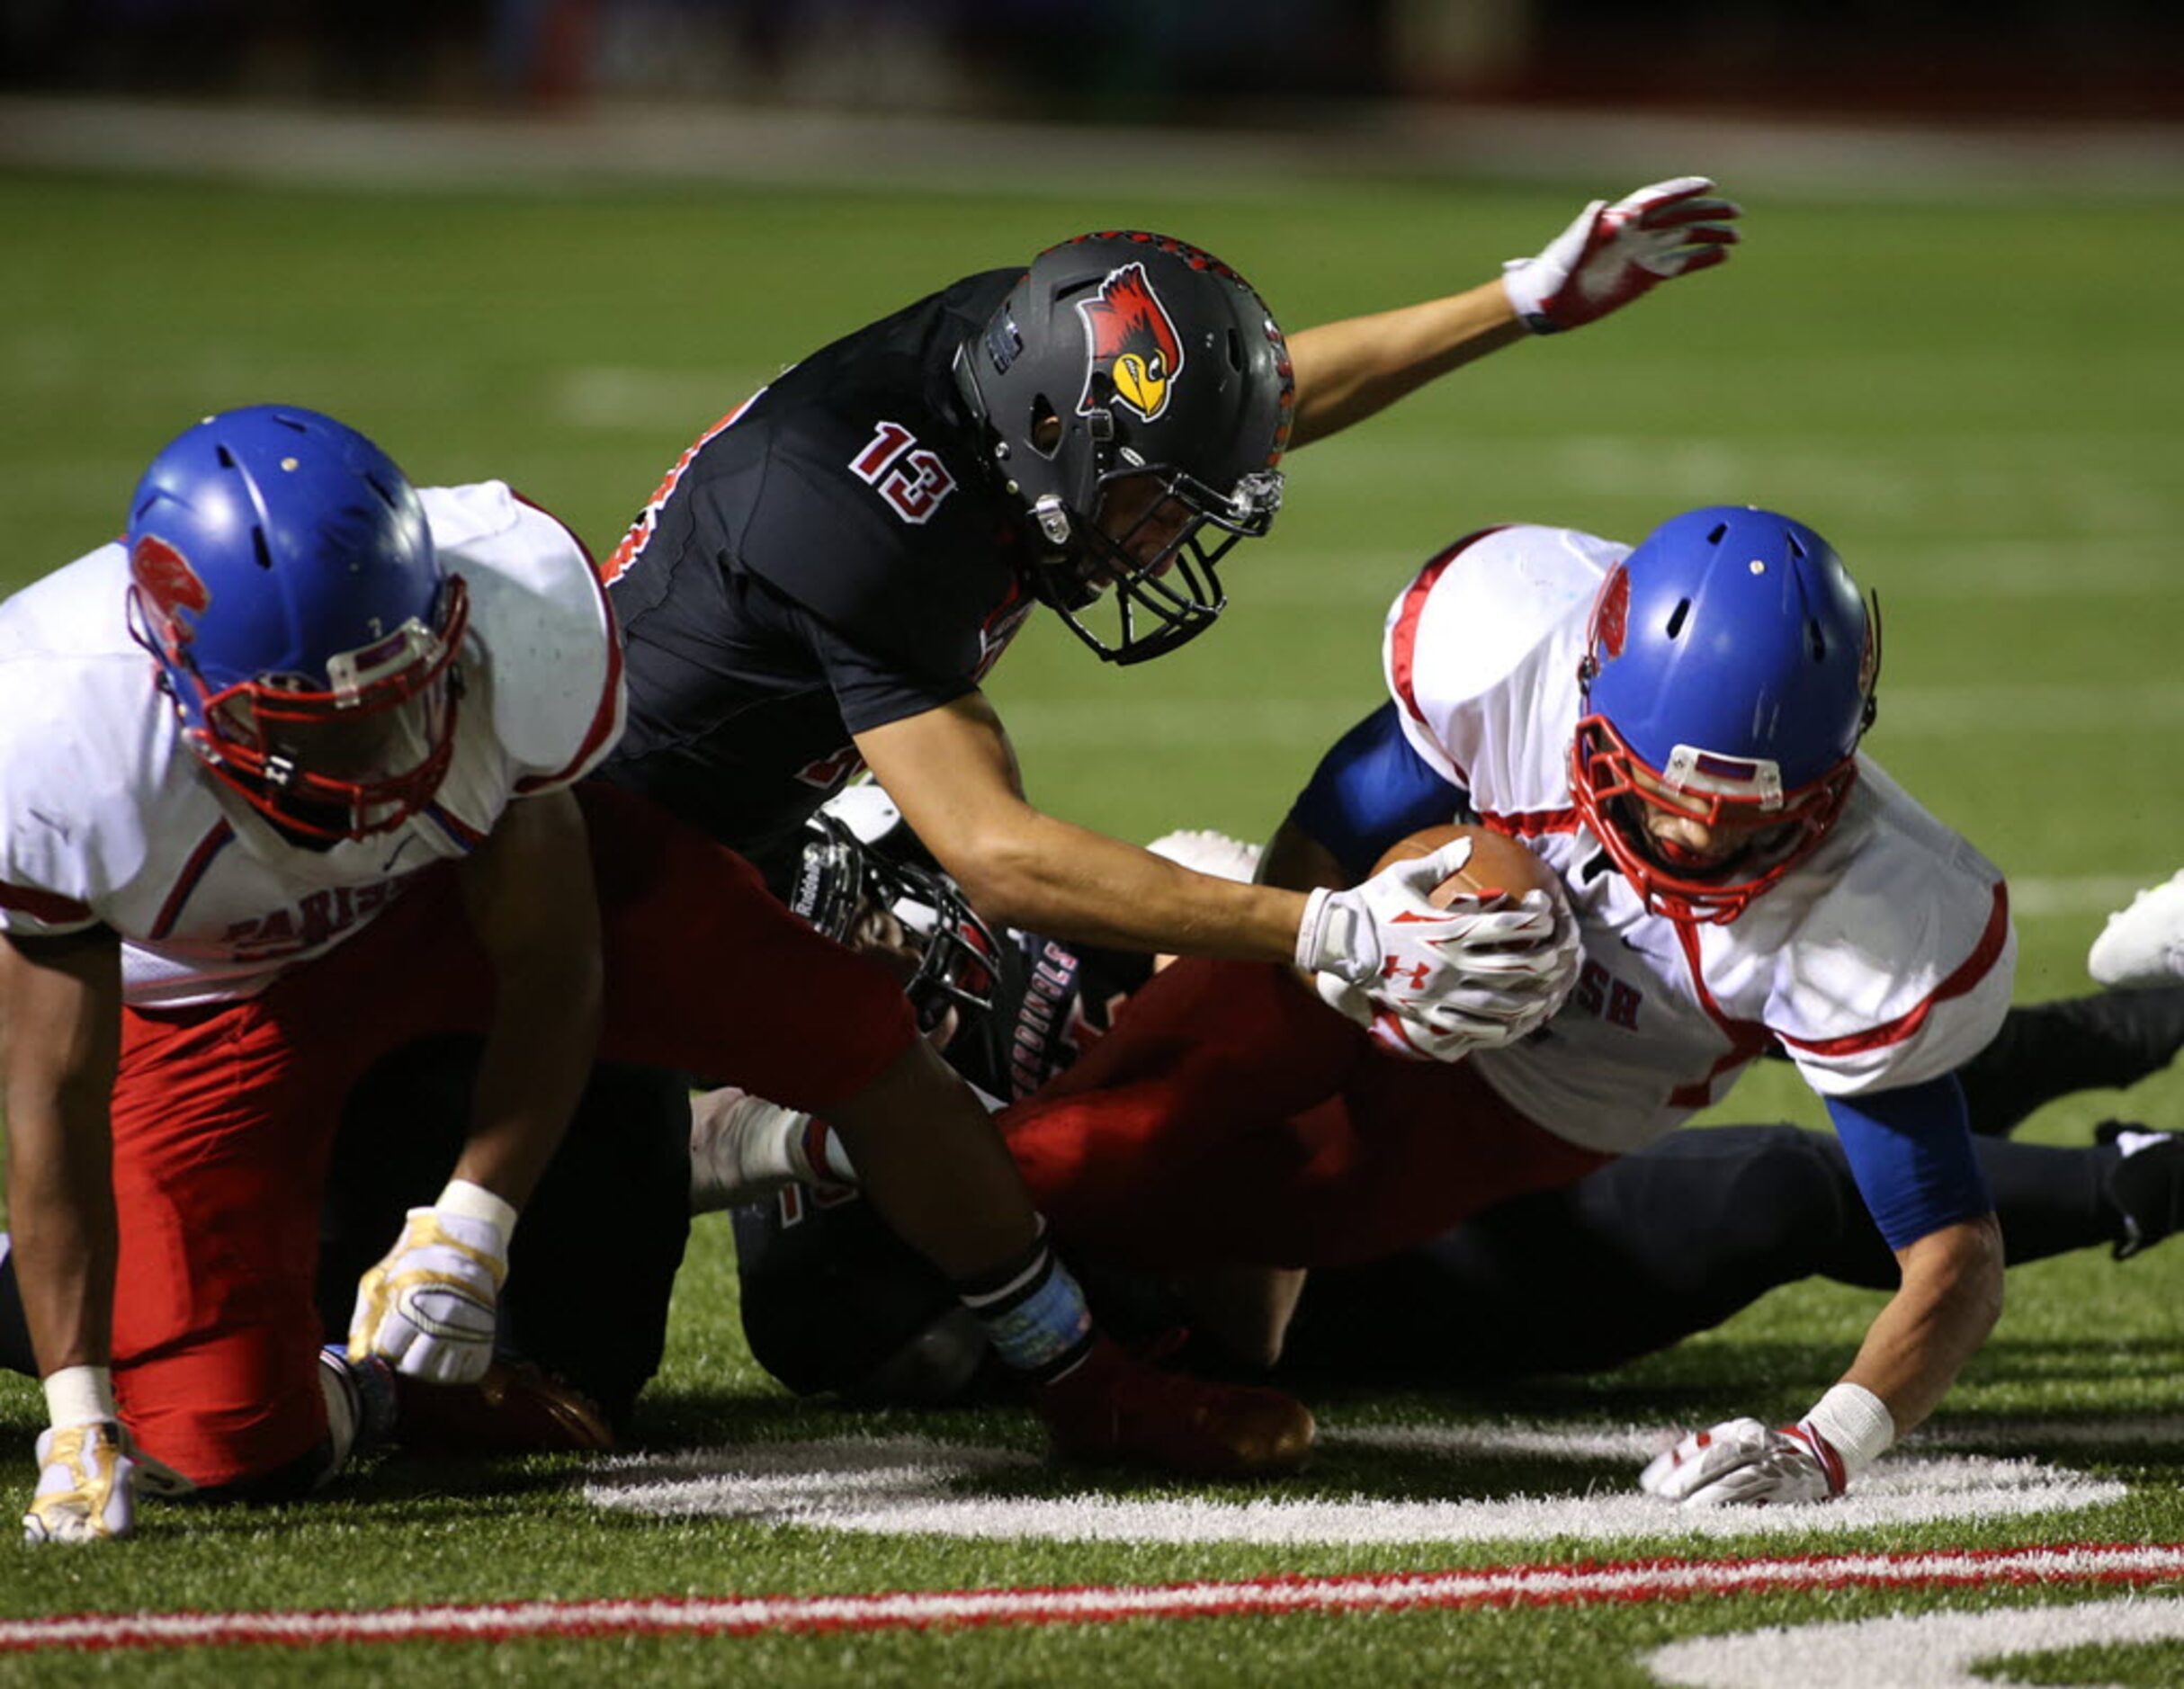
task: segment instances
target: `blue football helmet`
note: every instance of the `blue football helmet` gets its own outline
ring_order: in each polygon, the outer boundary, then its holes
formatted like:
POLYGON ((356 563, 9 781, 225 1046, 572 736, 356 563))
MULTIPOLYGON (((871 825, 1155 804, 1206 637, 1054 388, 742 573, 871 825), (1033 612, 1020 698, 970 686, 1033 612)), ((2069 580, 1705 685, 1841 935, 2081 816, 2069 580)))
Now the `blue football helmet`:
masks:
POLYGON ((127 530, 130 629, 156 658, 191 747, 211 773, 290 833, 320 842, 363 836, 397 827, 429 802, 452 759, 459 689, 453 666, 468 624, 465 584, 442 570, 417 494, 394 463, 364 436, 326 416, 294 407, 257 406, 213 416, 177 437, 155 457, 132 496, 127 530))
POLYGON ((1744 506, 1711 506, 1678 515, 1655 531, 1608 575, 1595 603, 1580 678, 1586 706, 1571 745, 1572 787, 1578 812, 1651 909, 1689 922, 1729 922, 1819 845, 1839 817, 1856 779, 1856 748, 1874 717, 1880 623, 1831 547, 1810 527, 1777 514, 1744 506), (1699 823, 1714 836, 1703 851, 1679 841, 1670 817, 1699 823))

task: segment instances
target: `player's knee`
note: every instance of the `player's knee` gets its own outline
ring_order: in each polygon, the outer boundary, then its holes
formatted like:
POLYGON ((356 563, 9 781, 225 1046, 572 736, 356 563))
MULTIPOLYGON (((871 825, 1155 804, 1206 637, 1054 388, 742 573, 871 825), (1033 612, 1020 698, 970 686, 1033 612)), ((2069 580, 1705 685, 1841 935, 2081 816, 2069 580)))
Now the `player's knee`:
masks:
POLYGON ((1817 1134, 1786 1128, 1759 1133, 1741 1164, 1719 1217, 1731 1247, 1753 1257, 1803 1257, 1839 1239, 1850 1215, 1857 1210, 1854 1185, 1831 1140, 1817 1134))

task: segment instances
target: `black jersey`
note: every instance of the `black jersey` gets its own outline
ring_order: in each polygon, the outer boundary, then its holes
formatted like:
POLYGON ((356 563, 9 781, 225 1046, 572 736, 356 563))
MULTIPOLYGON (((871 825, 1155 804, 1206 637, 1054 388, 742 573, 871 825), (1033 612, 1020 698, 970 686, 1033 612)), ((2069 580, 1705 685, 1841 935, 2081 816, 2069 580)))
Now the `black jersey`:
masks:
POLYGON ((976 274, 826 347, 791 369, 693 448, 671 473, 605 570, 627 648, 628 731, 603 771, 773 870, 793 858, 803 820, 858 767, 852 735, 945 704, 975 686, 1029 612, 1023 512, 990 471, 951 375, 955 348, 983 326, 1022 272, 976 274))

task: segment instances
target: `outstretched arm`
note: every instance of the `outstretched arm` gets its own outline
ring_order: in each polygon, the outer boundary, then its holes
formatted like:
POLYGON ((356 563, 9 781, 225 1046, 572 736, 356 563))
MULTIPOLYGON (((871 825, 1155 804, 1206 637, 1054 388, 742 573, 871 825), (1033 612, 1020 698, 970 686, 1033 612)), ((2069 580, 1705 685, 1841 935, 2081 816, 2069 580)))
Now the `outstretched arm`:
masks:
POLYGON ((959 882, 985 918, 1064 940, 1144 951, 1275 961, 1292 960, 1306 901, 1303 894, 1202 876, 1131 844, 1046 815, 1025 800, 1007 730, 983 694, 973 691, 941 707, 856 735, 856 746, 917 836, 959 882))
POLYGON ((1894 1252, 1902 1272, 1901 1286, 1875 1319, 1842 1382, 1867 1390, 1886 1408, 1896 1436, 1905 1434, 1932 1413, 1965 1364, 1984 1342, 2000 1316, 2003 1299, 2003 1244, 1996 1216, 1990 1214, 1945 1226, 1894 1252))
POLYGON ((1504 1016, 1499 974, 1512 946, 1546 952, 1561 931, 1551 912, 1526 904, 1488 909, 1433 905, 1428 895, 1461 863, 1449 851, 1401 862, 1346 889, 1286 889, 1195 873, 1149 852, 1045 815, 1025 800, 1008 741, 989 702, 974 691, 937 708, 856 734, 855 745, 910 827, 988 919, 1061 939, 1154 952, 1290 963, 1326 979, 1322 993, 1363 1022, 1380 1011, 1421 1032, 1453 1060, 1460 1050, 1509 1041, 1529 1028, 1504 1016))
POLYGON ((1509 262, 1502 277, 1447 298, 1305 329, 1289 337, 1297 392, 1291 449, 1338 432, 1383 408, 1442 374, 1535 333, 1558 332, 1596 321, 1668 280, 1721 264, 1739 237, 1731 224, 1741 210, 1735 203, 1711 196, 1712 180, 1693 176, 1651 184, 1614 203, 1594 201, 1536 257, 1509 262))
POLYGON ((1902 1283, 1870 1328, 1849 1370, 1797 1425, 1773 1429, 1747 1417, 1687 1437, 1648 1467, 1639 1481, 1650 1492, 1692 1505, 1750 1505, 1821 1499, 1841 1493, 1850 1479, 1931 1412, 1995 1325, 2002 1306, 2004 1262, 2001 1231, 1973 1152, 1961 1088, 1953 1074, 1890 1091, 1827 1100, 1864 1201, 1900 1263, 1902 1283))

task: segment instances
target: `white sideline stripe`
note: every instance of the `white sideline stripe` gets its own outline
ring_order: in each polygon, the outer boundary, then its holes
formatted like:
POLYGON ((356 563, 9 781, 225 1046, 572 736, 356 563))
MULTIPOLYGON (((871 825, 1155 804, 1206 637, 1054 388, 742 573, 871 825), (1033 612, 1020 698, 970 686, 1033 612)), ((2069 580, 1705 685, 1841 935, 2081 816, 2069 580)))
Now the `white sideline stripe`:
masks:
POLYGON ((2094 1580, 2134 1586, 2184 1574, 2184 1544, 2054 1546, 2014 1550, 1884 1554, 1567 1567, 1525 1565, 1426 1573, 1256 1579, 1162 1586, 1117 1586, 794 1597, 650 1598, 362 1610, 72 1615, 0 1622, 0 1651, 252 1644, 312 1644, 643 1633, 732 1633, 786 1630, 880 1630, 946 1624, 1114 1622, 1123 1619, 1352 1611, 1424 1606, 1594 1604, 1779 1589, 2046 1584, 2094 1580))
POLYGON ((1660 1682, 1685 1689, 1839 1689, 1845 1684, 1887 1684, 1891 1689, 2027 1689, 2016 1679, 1976 1672, 1979 1662, 2092 1644, 2124 1646, 2184 1638, 2184 1600, 2119 1599, 2063 1607, 2015 1608, 1974 1613, 1934 1613, 1856 1622, 1784 1627, 1687 1640, 1660 1649, 1643 1661, 1660 1682))

